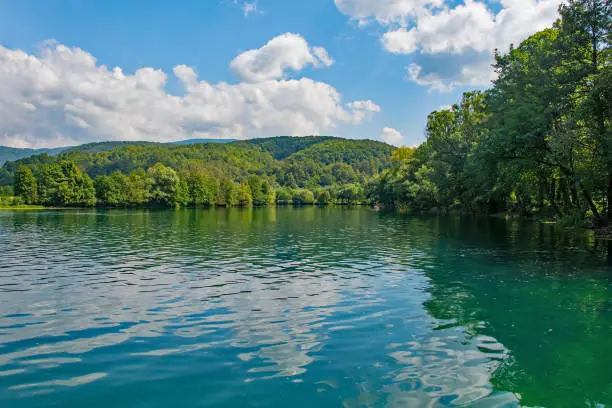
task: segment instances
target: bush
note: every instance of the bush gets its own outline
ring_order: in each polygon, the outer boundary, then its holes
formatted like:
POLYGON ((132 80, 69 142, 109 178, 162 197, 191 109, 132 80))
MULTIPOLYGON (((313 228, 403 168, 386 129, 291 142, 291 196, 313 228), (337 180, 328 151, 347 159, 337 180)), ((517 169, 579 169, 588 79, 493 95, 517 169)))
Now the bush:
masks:
POLYGON ((286 205, 291 204, 293 196, 293 193, 291 189, 285 187, 280 189, 276 190, 276 203, 280 205, 286 205))
POLYGON ((294 205, 310 205, 314 203, 315 199, 314 195, 311 190, 303 189, 295 192, 292 199, 294 205))
POLYGON ((329 191, 325 190, 322 190, 317 197, 317 204, 322 205, 329 205, 331 202, 331 195, 329 191))

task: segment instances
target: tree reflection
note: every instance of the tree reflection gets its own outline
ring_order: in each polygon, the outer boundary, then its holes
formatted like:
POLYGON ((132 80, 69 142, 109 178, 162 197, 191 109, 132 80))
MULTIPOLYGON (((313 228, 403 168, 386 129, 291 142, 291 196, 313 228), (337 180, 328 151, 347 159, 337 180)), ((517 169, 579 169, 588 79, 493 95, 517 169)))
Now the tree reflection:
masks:
POLYGON ((612 336, 612 286, 609 279, 609 269, 603 265, 608 246, 597 243, 590 234, 570 234, 557 232, 550 226, 493 220, 457 219, 436 224, 438 235, 448 239, 438 239, 435 260, 439 267, 426 269, 431 285, 431 298, 424 303, 426 310, 434 317, 450 325, 463 326, 469 334, 493 336, 508 349, 509 355, 492 375, 491 381, 497 390, 512 392, 520 396, 521 404, 528 406, 571 407, 612 405, 612 353, 607 352, 609 340, 612 336))

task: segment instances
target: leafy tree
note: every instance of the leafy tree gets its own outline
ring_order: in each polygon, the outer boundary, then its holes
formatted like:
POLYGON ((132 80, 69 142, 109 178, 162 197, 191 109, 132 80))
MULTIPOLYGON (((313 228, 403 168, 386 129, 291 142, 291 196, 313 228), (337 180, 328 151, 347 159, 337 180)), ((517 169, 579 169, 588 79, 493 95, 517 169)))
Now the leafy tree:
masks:
POLYGON ((239 184, 236 190, 236 198, 235 205, 243 207, 251 206, 253 203, 253 199, 250 188, 248 184, 239 184))
POLYGON ((14 190, 12 186, 0 186, 0 197, 8 198, 14 196, 14 190))
POLYGON ((348 184, 341 189, 338 194, 338 197, 341 202, 345 204, 350 205, 354 204, 364 198, 363 189, 360 185, 356 184, 348 184))
POLYGON ((215 205, 219 188, 215 179, 202 173, 193 172, 188 174, 186 179, 189 198, 189 203, 198 206, 208 206, 215 205))
POLYGON ((14 189, 15 195, 21 197, 26 204, 34 204, 38 202, 38 192, 36 179, 30 168, 22 165, 17 170, 15 173, 14 189))
POLYGON ((329 191, 327 190, 323 190, 318 194, 317 199, 317 204, 322 205, 329 205, 331 202, 331 195, 329 191))
POLYGON ((217 205, 229 207, 235 205, 237 202, 236 192, 237 193, 235 184, 232 180, 225 178, 221 178, 219 186, 219 191, 217 197, 217 205))
POLYGON ((292 190, 290 188, 284 187, 285 188, 281 188, 276 191, 276 203, 282 205, 290 204, 292 202, 293 194, 292 190))
POLYGON ((558 217, 576 219, 589 215, 598 224, 612 218, 612 134, 610 126, 612 91, 610 51, 611 3, 605 0, 571 0, 560 7, 561 19, 552 27, 536 33, 504 54, 496 52, 495 69, 498 75, 491 89, 484 92, 469 92, 453 107, 431 113, 428 118, 425 143, 415 149, 402 148, 394 151, 391 158, 392 166, 382 171, 368 192, 384 206, 401 207, 417 211, 460 209, 470 212, 493 212, 507 209, 525 215, 554 212, 558 217))
POLYGON ((181 182, 179 177, 176 171, 160 163, 157 163, 147 170, 147 174, 151 184, 151 198, 154 204, 165 206, 173 206, 180 204, 181 182))
POLYGON ((292 201, 294 205, 310 205, 314 203, 315 199, 313 192, 309 190, 305 189, 301 189, 295 191, 292 198, 292 201))
POLYGON ((96 201, 95 190, 91 178, 80 170, 73 161, 66 160, 61 161, 43 166, 39 180, 39 186, 40 200, 44 205, 63 206, 81 206, 86 207, 95 205, 96 201))
POLYGON ((149 202, 151 194, 151 186, 150 181, 144 169, 140 168, 131 172, 128 176, 128 187, 126 199, 130 206, 137 206, 145 204, 149 202))

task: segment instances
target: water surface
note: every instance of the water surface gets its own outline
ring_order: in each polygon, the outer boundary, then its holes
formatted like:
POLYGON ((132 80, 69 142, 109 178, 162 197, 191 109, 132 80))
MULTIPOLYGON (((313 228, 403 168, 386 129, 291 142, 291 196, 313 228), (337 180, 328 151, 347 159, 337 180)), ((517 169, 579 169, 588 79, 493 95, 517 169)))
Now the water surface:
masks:
POLYGON ((601 247, 587 234, 559 233, 550 226, 514 221, 468 218, 416 218, 358 209, 269 209, 248 210, 88 211, 0 212, 0 407, 52 407, 364 407, 477 406, 612 407, 612 276, 601 247))

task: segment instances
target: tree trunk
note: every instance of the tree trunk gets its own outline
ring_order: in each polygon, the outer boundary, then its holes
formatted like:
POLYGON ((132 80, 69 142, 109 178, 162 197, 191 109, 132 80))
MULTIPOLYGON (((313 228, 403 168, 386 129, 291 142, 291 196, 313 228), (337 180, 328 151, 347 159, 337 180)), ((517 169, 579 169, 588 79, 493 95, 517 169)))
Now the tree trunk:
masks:
POLYGON ((551 181, 549 194, 551 206, 552 206, 557 216, 562 216, 562 213, 557 203, 557 196, 556 198, 557 192, 557 187, 556 189, 557 180, 553 177, 551 181))
POLYGON ((567 179, 561 177, 560 182, 560 192, 562 195, 562 202, 565 214, 566 213, 570 211, 572 206, 569 192, 568 182, 567 179))
POLYGON ((576 183, 575 183, 573 184, 572 184, 570 189, 571 193, 572 207, 575 208, 580 208, 580 203, 576 183))
POLYGON ((544 178, 540 178, 539 182, 539 186, 537 200, 538 211, 541 212, 544 210, 544 201, 546 185, 546 181, 544 178))
POLYGON ((608 173, 608 177, 607 196, 607 222, 608 224, 612 223, 612 168, 608 173))
POLYGON ((598 210, 591 197, 590 194, 585 187, 580 184, 582 183, 577 182, 575 183, 579 186, 582 191, 584 197, 595 218, 598 225, 601 225, 603 222, 601 215, 600 215, 598 210))

